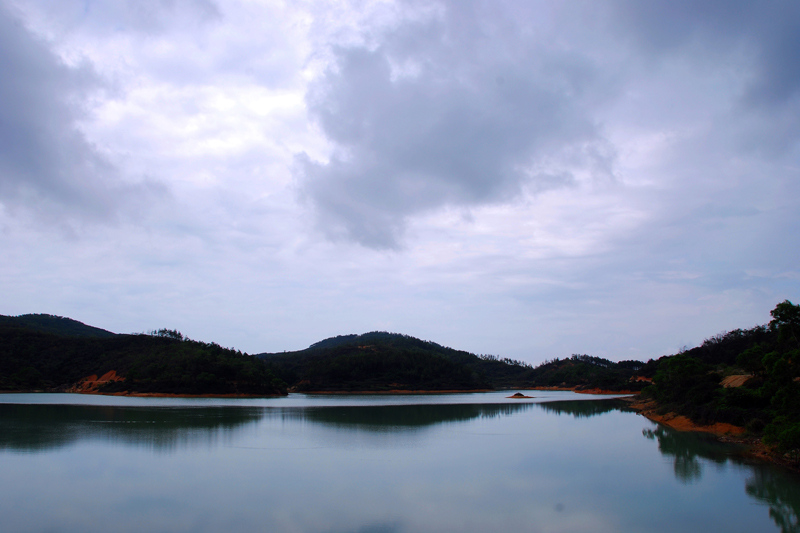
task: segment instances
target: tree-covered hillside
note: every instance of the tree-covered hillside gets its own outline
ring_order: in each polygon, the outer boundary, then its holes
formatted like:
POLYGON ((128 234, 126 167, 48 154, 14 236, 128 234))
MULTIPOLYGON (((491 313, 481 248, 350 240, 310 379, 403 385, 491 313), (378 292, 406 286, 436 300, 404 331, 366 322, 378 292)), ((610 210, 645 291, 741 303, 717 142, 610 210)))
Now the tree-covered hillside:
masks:
POLYGON ((525 376, 534 387, 561 387, 583 389, 601 389, 611 391, 640 391, 647 382, 635 380, 636 376, 645 376, 643 372, 647 365, 639 361, 629 361, 613 362, 607 359, 585 355, 573 355, 568 358, 548 361, 532 369, 525 376))
POLYGON ((87 325, 83 323, 69 318, 46 314, 27 314, 18 316, 6 316, 0 315, 0 327, 16 327, 25 329, 36 332, 53 334, 74 337, 82 337, 107 338, 116 335, 109 331, 87 325))
POLYGON ((385 332, 372 332, 361 335, 344 335, 323 340, 302 351, 258 355, 278 374, 298 391, 356 390, 361 391, 402 390, 449 390, 527 388, 544 386, 599 388, 621 390, 639 389, 640 385, 630 379, 644 363, 634 361, 619 363, 588 356, 574 356, 567 359, 550 361, 536 368, 521 362, 489 355, 476 355, 405 335, 385 332))
POLYGON ((259 355, 273 371, 280 375, 297 391, 349 391, 416 390, 471 390, 492 388, 491 384, 479 370, 480 360, 477 356, 404 335, 381 332, 373 332, 362 335, 346 335, 323 340, 302 351, 259 355))
POLYGON ((800 450, 800 329, 800 306, 784 300, 771 311, 772 320, 768 324, 745 330, 738 329, 709 338, 700 346, 675 355, 661 358, 652 365, 655 369, 653 385, 645 390, 646 394, 654 398, 664 410, 672 410, 690 417, 698 423, 726 422, 747 428, 753 434, 763 434, 766 442, 777 444, 782 451, 800 450), (727 375, 742 375, 745 383, 738 387, 723 387, 722 380, 727 375))
POLYGON ((95 336, 82 334, 97 329, 83 325, 74 335, 76 321, 55 317, 47 318, 48 330, 43 331, 25 317, 3 317, 0 321, 0 390, 12 391, 31 390, 65 390, 90 375, 100 376, 112 370, 125 379, 103 385, 100 392, 118 392, 194 394, 240 394, 269 395, 285 393, 285 384, 271 373, 259 359, 217 345, 184 339, 178 332, 164 329, 154 334, 95 336), (61 328, 58 321, 64 321, 61 328), (63 332, 58 334, 46 331, 63 332))

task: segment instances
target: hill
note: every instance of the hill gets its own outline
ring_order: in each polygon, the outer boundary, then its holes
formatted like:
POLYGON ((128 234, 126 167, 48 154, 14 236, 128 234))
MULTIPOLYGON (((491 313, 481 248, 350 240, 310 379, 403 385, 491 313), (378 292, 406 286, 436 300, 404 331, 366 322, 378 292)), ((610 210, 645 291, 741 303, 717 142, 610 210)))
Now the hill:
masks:
POLYGON ((574 356, 568 359, 551 361, 535 368, 522 362, 490 355, 478 355, 400 334, 384 332, 372 332, 361 335, 346 335, 329 338, 313 344, 308 349, 292 352, 258 354, 276 374, 280 375, 297 391, 449 390, 529 388, 543 386, 597 388, 620 390, 640 389, 640 385, 630 379, 645 364, 637 361, 616 363, 603 359, 586 356, 574 356))
POLYGON ((792 452, 797 460, 800 455, 800 307, 787 300, 777 305, 771 312, 772 320, 767 324, 744 330, 738 329, 717 335, 708 339, 700 346, 648 363, 648 370, 653 372, 653 384, 644 391, 645 395, 656 400, 664 411, 670 410, 688 417, 700 424, 723 422, 746 428, 751 435, 763 436, 766 443, 773 443, 783 452, 792 452), (732 375, 737 378, 724 380, 732 375))
POLYGON ((100 376, 114 370, 121 380, 102 384, 98 391, 110 393, 126 391, 133 393, 274 395, 285 393, 285 384, 271 373, 259 359, 217 345, 189 340, 176 331, 163 329, 153 334, 115 334, 85 325, 73 320, 43 315, 28 315, 24 317, 0 317, 0 390, 11 391, 42 390, 68 390, 89 375, 100 376))
POLYGON ((65 336, 76 337, 107 338, 114 336, 116 334, 103 329, 90 326, 78 321, 69 318, 46 314, 27 314, 18 316, 6 316, 0 315, 0 327, 22 328, 33 332, 46 333, 65 336))
POLYGON ((598 389, 608 391, 640 391, 648 382, 635 379, 644 376, 648 365, 640 361, 626 361, 614 362, 607 359, 585 355, 576 355, 563 359, 556 358, 531 369, 525 376, 533 387, 545 387, 568 388, 578 390, 598 389))
POLYGON ((312 345, 307 349, 293 352, 257 354, 273 371, 282 376, 296 391, 376 391, 399 390, 474 390, 492 388, 491 384, 478 368, 480 360, 477 356, 404 335, 384 332, 373 332, 361 335, 348 335, 329 338, 312 345))

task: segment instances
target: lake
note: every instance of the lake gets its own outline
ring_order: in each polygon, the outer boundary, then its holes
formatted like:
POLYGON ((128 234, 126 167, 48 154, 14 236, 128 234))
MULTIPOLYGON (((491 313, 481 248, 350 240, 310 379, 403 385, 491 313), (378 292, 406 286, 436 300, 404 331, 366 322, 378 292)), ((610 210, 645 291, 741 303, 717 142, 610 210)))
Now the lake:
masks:
POLYGON ((0 394, 0 532, 238 532, 361 533, 447 532, 736 532, 799 531, 800 478, 768 465, 747 463, 736 449, 700 435, 674 432, 625 409, 619 400, 560 391, 533 391, 531 400, 507 400, 509 392, 418 396, 291 396, 265 399, 185 399, 108 397, 64 394, 0 394))

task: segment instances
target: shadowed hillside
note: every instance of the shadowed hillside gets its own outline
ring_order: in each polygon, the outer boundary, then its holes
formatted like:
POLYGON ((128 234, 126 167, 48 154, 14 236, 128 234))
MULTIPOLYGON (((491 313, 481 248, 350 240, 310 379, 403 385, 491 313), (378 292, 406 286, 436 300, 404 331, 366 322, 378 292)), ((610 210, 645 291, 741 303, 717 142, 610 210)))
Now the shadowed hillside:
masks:
POLYGON ((630 379, 644 363, 633 361, 616 363, 603 359, 586 356, 574 356, 568 359, 551 361, 535 368, 522 362, 489 355, 476 355, 405 335, 383 332, 373 332, 361 335, 344 335, 323 340, 301 351, 257 355, 298 391, 318 391, 449 390, 530 388, 538 386, 581 387, 626 390, 641 388, 630 379))
POLYGON ((189 340, 176 331, 163 329, 153 334, 124 335, 105 332, 68 319, 43 315, 28 315, 24 317, 3 317, 0 321, 0 390, 13 391, 38 390, 67 390, 89 375, 100 376, 114 370, 123 379, 99 386, 99 392, 169 393, 176 394, 240 394, 269 395, 285 393, 285 384, 274 376, 258 359, 218 345, 189 340))

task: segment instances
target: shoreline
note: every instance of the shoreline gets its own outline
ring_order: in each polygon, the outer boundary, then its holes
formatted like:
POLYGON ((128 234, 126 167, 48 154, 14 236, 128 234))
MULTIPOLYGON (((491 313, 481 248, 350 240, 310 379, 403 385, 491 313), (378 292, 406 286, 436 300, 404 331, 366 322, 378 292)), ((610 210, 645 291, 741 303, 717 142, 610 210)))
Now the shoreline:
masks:
POLYGON ((111 393, 95 392, 88 392, 78 391, 77 394, 112 396, 143 397, 185 398, 272 398, 286 396, 281 394, 266 395, 262 394, 228 393, 226 394, 189 394, 167 393, 145 393, 124 391, 111 393))
POLYGON ((800 473, 800 464, 791 461, 782 455, 775 451, 774 447, 764 444, 761 438, 749 435, 744 428, 730 424, 720 422, 709 425, 698 425, 686 417, 672 412, 662 414, 657 413, 658 405, 654 400, 647 400, 638 395, 620 399, 627 403, 636 413, 654 422, 682 432, 700 432, 712 435, 720 442, 744 446, 741 456, 749 460, 767 463, 790 470, 795 473, 800 473))
POLYGON ((653 400, 645 400, 640 397, 633 396, 625 399, 636 412, 652 421, 662 424, 679 431, 689 431, 709 433, 721 438, 739 437, 745 433, 745 429, 741 427, 726 423, 719 422, 709 425, 700 425, 693 422, 687 417, 672 412, 661 414, 657 412, 659 405, 653 400))
POLYGON ((461 390, 457 389, 435 390, 414 390, 392 389, 393 390, 370 391, 291 391, 292 393, 314 395, 400 395, 451 394, 497 392, 493 389, 465 389, 461 390))
POLYGON ((588 388, 582 389, 577 386, 572 387, 550 386, 538 386, 540 387, 524 388, 519 390, 561 391, 568 391, 583 394, 612 395, 637 395, 642 391, 635 391, 626 389, 620 390, 615 390, 596 388, 588 388))
POLYGON ((0 391, 0 394, 76 394, 89 395, 112 396, 147 397, 193 398, 273 398, 287 396, 283 394, 272 394, 274 395, 258 394, 229 393, 227 394, 189 394, 167 393, 159 393, 155 392, 149 393, 131 392, 127 391, 115 392, 82 391, 68 390, 28 390, 0 391))
POLYGON ((251 394, 237 393, 215 394, 195 394, 121 391, 117 392, 102 392, 97 389, 95 383, 106 383, 92 380, 66 389, 52 390, 41 389, 0 391, 0 394, 53 393, 69 393, 95 395, 143 397, 209 398, 269 398, 286 396, 290 393, 314 395, 424 395, 447 394, 464 394, 515 391, 560 391, 573 392, 582 394, 630 396, 637 395, 637 391, 624 390, 618 391, 598 388, 584 389, 577 389, 573 387, 544 386, 501 389, 475 389, 411 390, 401 389, 379 390, 372 391, 368 390, 303 391, 291 390, 286 394, 251 394))

